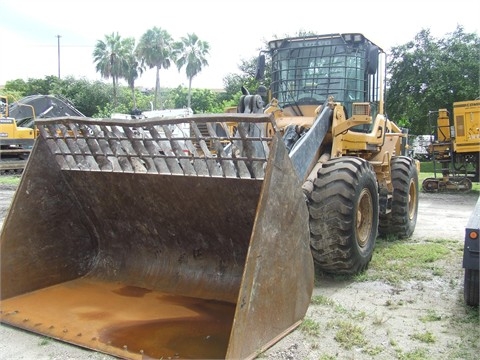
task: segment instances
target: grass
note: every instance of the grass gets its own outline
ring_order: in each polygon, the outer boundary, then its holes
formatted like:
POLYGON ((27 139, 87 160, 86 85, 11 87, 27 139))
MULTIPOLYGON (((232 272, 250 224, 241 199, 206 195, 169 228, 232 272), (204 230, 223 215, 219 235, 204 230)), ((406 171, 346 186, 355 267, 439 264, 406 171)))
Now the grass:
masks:
POLYGON ((458 316, 455 320, 457 322, 461 324, 470 324, 479 325, 480 323, 480 316, 479 307, 474 307, 466 306, 465 304, 465 314, 462 314, 462 316, 458 316))
POLYGON ((312 319, 307 317, 301 322, 300 329, 304 334, 312 336, 319 336, 320 334, 320 324, 312 319))
POLYGON ((47 337, 42 337, 39 342, 38 344, 39 346, 43 346, 47 345, 51 343, 51 338, 47 337))
POLYGON ((397 357, 400 360, 424 360, 429 359, 427 350, 418 348, 410 351, 406 353, 402 353, 401 351, 398 352, 397 357))
MULTIPOLYGON (((420 172, 423 173, 431 173, 433 174, 436 169, 437 173, 441 172, 441 165, 437 163, 438 164, 434 165, 433 161, 423 161, 425 162, 420 162, 420 172)), ((471 166, 467 169, 470 171, 473 170, 473 166, 472 165, 468 165, 471 166)))
POLYGON ((435 343, 436 340, 434 335, 431 332, 427 331, 423 333, 416 333, 411 335, 411 339, 412 338, 421 342, 426 343, 435 343))
POLYGON ((457 255, 456 247, 456 243, 448 240, 441 240, 433 242, 417 243, 392 242, 382 239, 378 239, 371 262, 369 266, 369 271, 359 274, 354 278, 358 281, 372 281, 379 280, 386 281, 392 284, 397 284, 401 281, 418 280, 425 280, 437 276, 442 275, 441 270, 436 266, 436 262, 457 255))
POLYGON ((421 317, 420 318, 421 321, 425 323, 428 322, 438 321, 442 320, 442 316, 436 313, 436 311, 432 309, 427 310, 427 314, 421 317))
MULTIPOLYGON (((451 356, 452 359, 471 359, 472 350, 477 352, 477 355, 480 351, 480 343, 478 339, 478 330, 480 325, 479 308, 477 307, 470 307, 464 304, 464 313, 460 312, 454 317, 450 318, 449 326, 462 329, 471 329, 469 330, 462 330, 463 335, 462 338, 462 342, 452 351, 451 356)), ((475 357, 476 360, 479 357, 475 357)))
POLYGON ((322 295, 312 296, 311 302, 313 305, 317 305, 334 306, 335 304, 335 302, 331 299, 325 296, 322 295))
POLYGON ((18 185, 20 181, 21 176, 19 175, 7 175, 3 176, 0 176, 0 184, 7 185, 18 185))
POLYGON ((349 321, 339 320, 340 321, 335 320, 335 321, 329 323, 327 326, 331 328, 335 328, 336 332, 334 338, 342 347, 348 350, 352 349, 354 346, 361 347, 367 345, 367 341, 364 333, 364 329, 357 325, 349 321))
POLYGON ((376 346, 372 347, 368 346, 362 350, 362 352, 367 354, 373 357, 383 352, 384 351, 384 347, 380 346, 376 346))
POLYGON ((434 166, 433 162, 430 162, 426 161, 424 162, 420 162, 420 172, 423 173, 432 173, 432 176, 434 171, 434 166))

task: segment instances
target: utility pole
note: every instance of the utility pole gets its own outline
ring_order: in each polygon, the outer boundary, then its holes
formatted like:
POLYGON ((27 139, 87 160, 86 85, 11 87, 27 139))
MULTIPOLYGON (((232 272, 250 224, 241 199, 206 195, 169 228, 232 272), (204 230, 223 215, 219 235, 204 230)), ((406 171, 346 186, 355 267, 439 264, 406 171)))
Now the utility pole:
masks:
POLYGON ((58 57, 58 77, 60 80, 60 39, 61 35, 56 35, 57 39, 58 57))

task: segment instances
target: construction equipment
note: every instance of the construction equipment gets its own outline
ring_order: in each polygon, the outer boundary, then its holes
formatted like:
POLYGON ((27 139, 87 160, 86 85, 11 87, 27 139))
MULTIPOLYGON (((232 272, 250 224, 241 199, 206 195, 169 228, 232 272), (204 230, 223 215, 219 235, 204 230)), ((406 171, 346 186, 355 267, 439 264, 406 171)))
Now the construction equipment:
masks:
MULTIPOLYGON (((265 111, 274 115, 277 127, 283 130, 286 145, 308 201, 312 252, 316 263, 323 271, 352 274, 361 271, 366 268, 371 258, 377 232, 401 238, 408 237, 413 233, 416 223, 418 204, 418 180, 419 162, 407 156, 407 145, 408 130, 400 128, 384 116, 383 87, 384 52, 361 34, 344 34, 276 40, 269 43, 272 60, 272 100, 265 111), (322 103, 328 97, 334 98, 322 103)), ((261 57, 259 62, 261 70, 265 57, 261 57)))
POLYGON ((479 197, 475 206, 475 207, 470 216, 467 224, 465 228, 465 232, 463 256, 463 260, 462 265, 464 269, 464 300, 467 305, 472 306, 478 306, 479 302, 480 280, 479 276, 480 232, 480 197, 479 197))
POLYGON ((23 98, 10 105, 9 114, 15 118, 20 126, 29 127, 33 127, 36 119, 50 118, 66 116, 74 116, 85 117, 85 115, 71 103, 68 99, 61 95, 58 94, 54 95, 31 95, 23 98))
POLYGON ((425 179, 422 184, 423 190, 427 192, 448 191, 469 191, 472 187, 472 182, 479 182, 480 178, 479 174, 480 170, 480 99, 479 100, 455 102, 453 105, 453 126, 451 123, 447 109, 439 109, 438 114, 436 132, 436 137, 428 149, 434 164, 434 177, 425 179))
POLYGON ((9 109, 8 98, 4 96, 0 96, 0 172, 7 171, 14 171, 19 169, 23 169, 27 158, 33 146, 35 135, 35 130, 31 128, 18 126, 16 119, 10 116, 9 109))
MULTIPOLYGON (((184 118, 160 118, 116 120, 70 117, 37 120, 39 135, 3 225, 0 239, 1 293, 1 322, 126 359, 199 358, 252 359, 298 326, 305 315, 313 289, 314 261, 324 270, 339 273, 354 273, 365 269, 371 258, 377 233, 410 236, 415 228, 418 202, 418 175, 415 161, 404 155, 406 133, 383 115, 382 64, 378 59, 384 52, 360 34, 334 34, 277 40, 269 44, 273 70, 272 99, 264 110, 261 95, 243 95, 237 113, 194 115, 184 118), (178 138, 172 129, 188 122, 190 130, 178 138)), ((259 74, 266 63, 262 53, 259 74)))
POLYGON ((7 171, 21 172, 25 166, 28 157, 32 149, 37 133, 35 129, 35 119, 58 117, 63 116, 77 116, 84 117, 84 115, 77 109, 64 97, 60 95, 32 95, 23 98, 9 105, 7 97, 1 96, 3 112, 1 110, 0 129, 0 171, 4 172, 7 171))

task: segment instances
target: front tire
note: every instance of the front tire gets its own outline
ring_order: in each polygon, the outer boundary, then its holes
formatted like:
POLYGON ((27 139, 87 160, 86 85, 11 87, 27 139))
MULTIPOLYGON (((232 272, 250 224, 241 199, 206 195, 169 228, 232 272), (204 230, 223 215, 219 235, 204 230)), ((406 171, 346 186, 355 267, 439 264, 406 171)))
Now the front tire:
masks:
POLYGON ((350 274, 356 274, 366 269, 372 257, 377 235, 379 208, 378 188, 375 174, 370 164, 361 158, 351 157, 341 157, 326 162, 319 171, 314 182, 314 188, 309 197, 310 229, 312 254, 317 267, 322 271, 330 273, 350 274))
POLYGON ((418 173, 415 165, 415 161, 408 157, 401 156, 392 158, 391 165, 391 169, 393 189, 393 195, 391 212, 384 215, 380 215, 379 234, 384 237, 389 236, 394 236, 401 239, 410 237, 413 233, 416 226, 419 196, 418 179, 418 173))

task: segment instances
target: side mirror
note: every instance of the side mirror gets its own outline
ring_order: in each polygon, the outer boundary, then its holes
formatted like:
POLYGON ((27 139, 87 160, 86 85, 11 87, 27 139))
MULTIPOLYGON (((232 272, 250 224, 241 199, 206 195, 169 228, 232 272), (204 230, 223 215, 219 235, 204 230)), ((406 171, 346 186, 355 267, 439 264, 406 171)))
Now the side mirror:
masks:
POLYGON ((377 72, 378 64, 378 55, 379 51, 378 47, 374 45, 370 45, 367 51, 367 71, 369 75, 373 75, 377 72))
POLYGON ((255 79, 257 80, 259 80, 263 79, 265 71, 265 55, 262 54, 258 56, 257 63, 255 79))

